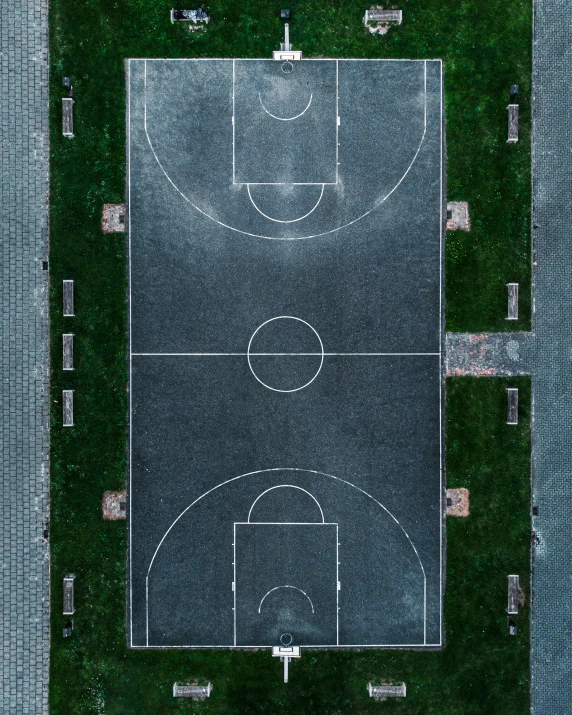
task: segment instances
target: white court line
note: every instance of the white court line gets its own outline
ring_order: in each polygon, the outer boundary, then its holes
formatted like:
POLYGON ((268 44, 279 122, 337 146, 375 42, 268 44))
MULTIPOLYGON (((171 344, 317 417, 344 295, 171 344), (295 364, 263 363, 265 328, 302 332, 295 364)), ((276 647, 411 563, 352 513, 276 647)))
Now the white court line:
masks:
MULTIPOLYGON (((129 58, 129 61, 162 62, 216 62, 220 61, 233 62, 236 60, 242 61, 267 62, 275 63, 276 61, 271 58, 238 58, 222 57, 214 58, 210 57, 196 58, 136 58, 129 58)), ((415 59, 393 58, 344 58, 342 62, 408 62, 413 63, 442 62, 442 58, 429 58, 425 60, 415 59)), ((303 57, 301 62, 318 62, 322 61, 329 62, 336 61, 336 58, 313 58, 303 57)))
POLYGON ((314 605, 311 599, 306 592, 299 588, 295 586, 289 585, 282 585, 273 588, 268 591, 263 597, 261 601, 259 606, 258 613, 261 613, 261 608, 264 601, 269 594, 279 589, 284 588, 294 589, 298 591, 304 595, 308 600, 311 606, 312 613, 315 613, 314 605))
POLYGON ((297 392, 312 384, 319 374, 323 366, 324 358, 324 348, 323 343, 318 333, 312 325, 306 321, 298 317, 287 315, 282 315, 267 320, 257 327, 250 339, 247 348, 247 359, 249 368, 252 374, 259 383, 265 387, 275 392, 282 393, 290 393, 297 392), (252 355, 251 350, 251 345, 257 334, 265 325, 275 321, 285 319, 292 320, 301 323, 310 329, 316 337, 320 346, 320 363, 313 377, 305 383, 299 387, 287 390, 275 388, 266 383, 258 377, 252 365, 251 360, 252 355))
POLYGON ((340 584, 339 577, 339 527, 336 523, 336 645, 339 645, 339 610, 340 612, 339 603, 340 584))
MULTIPOLYGON (((328 527, 335 526, 336 530, 335 536, 336 542, 336 578, 335 582, 336 594, 336 643, 339 643, 339 593, 338 589, 339 579, 338 563, 339 531, 339 525, 335 522, 247 522, 234 522, 234 541, 233 546, 235 555, 233 564, 235 568, 234 583, 234 596, 235 600, 234 615, 234 644, 236 647, 236 635, 237 621, 236 598, 237 589, 236 574, 236 526, 257 526, 261 525, 284 526, 306 526, 319 527, 324 526, 328 527)), ((260 603, 258 613, 260 613, 262 604, 265 598, 272 592, 280 588, 293 588, 304 594, 310 602, 313 614, 315 612, 313 604, 309 596, 301 589, 297 587, 288 585, 273 587, 265 594, 260 603)), ((284 486, 294 486, 292 485, 281 485, 284 486)))
MULTIPOLYGON (((380 643, 376 644, 344 644, 340 646, 333 644, 326 645, 320 644, 308 644, 302 647, 307 649, 310 648, 314 650, 321 649, 349 649, 354 648, 365 649, 382 648, 393 649, 416 648, 441 648, 443 643, 413 643, 395 644, 380 643)), ((231 645, 202 645, 198 646, 186 645, 170 645, 133 645, 132 649, 185 649, 194 650, 217 649, 228 649, 232 647, 231 645)), ((260 644, 258 645, 247 645, 235 646, 241 650, 246 650, 272 648, 270 644, 260 644)))
MULTIPOLYGON (((179 195, 202 215, 211 220, 222 227, 247 236, 272 240, 280 240, 289 241, 310 239, 333 234, 354 224, 369 215, 390 197, 407 177, 418 156, 425 139, 427 128, 427 103, 426 80, 426 61, 424 61, 424 128, 419 144, 411 161, 405 172, 395 186, 383 197, 375 202, 371 208, 359 216, 345 224, 330 230, 315 234, 303 236, 281 237, 263 235, 242 230, 218 220, 199 207, 179 189, 166 171, 156 153, 148 132, 147 121, 147 106, 146 75, 145 73, 144 106, 144 130, 151 151, 159 167, 167 180, 179 195)), ((336 118, 336 132, 338 126, 336 118)))
POLYGON ((232 64, 232 177, 233 185, 235 182, 235 62, 233 59, 232 64))
POLYGON ((129 345, 129 383, 128 387, 129 411, 129 497, 128 501, 129 507, 129 582, 130 644, 133 648, 133 609, 132 586, 133 581, 132 572, 132 492, 132 385, 132 355, 131 351, 132 339, 131 262, 131 255, 132 251, 131 244, 131 170, 130 166, 131 130, 131 59, 128 64, 127 99, 127 172, 128 194, 128 245, 129 305, 128 309, 129 313, 128 339, 129 345))
MULTIPOLYGON (((426 93, 426 65, 427 61, 439 61, 441 77, 440 96, 441 113, 440 118, 441 146, 441 204, 443 201, 443 123, 442 62, 438 60, 428 60, 423 63, 425 67, 425 125, 422 139, 412 163, 400 181, 390 193, 394 191, 404 179, 416 159, 425 137, 427 100, 426 93)), ((428 647, 442 647, 442 637, 439 643, 426 643, 426 637, 423 644, 416 643, 404 644, 392 644, 382 643, 374 645, 364 644, 346 644, 340 647, 351 648, 385 647, 390 648, 417 647, 424 645, 428 647)), ((128 90, 128 190, 129 202, 131 197, 130 164, 131 128, 130 96, 131 82, 131 58, 128 65, 128 75, 129 79, 128 90)), ((130 426, 132 425, 132 366, 131 357, 139 355, 179 355, 200 356, 209 355, 205 353, 130 353, 130 394, 129 398, 130 426)), ((325 353, 326 356, 369 356, 441 355, 441 351, 437 353, 325 353)), ((442 610, 443 552, 442 548, 443 534, 443 528, 440 524, 440 634, 442 630, 442 610)), ((136 648, 148 647, 153 648, 160 648, 166 646, 138 646, 133 644, 132 582, 132 561, 130 557, 130 597, 131 647, 136 648)), ((132 339, 131 332, 131 221, 128 229, 129 255, 129 292, 130 300, 129 313, 130 317, 129 336, 130 344, 132 339)), ((146 111, 146 99, 145 101, 145 133, 156 160, 166 177, 183 198, 193 205, 178 189, 166 174, 153 149, 147 132, 146 111)), ((132 492, 132 438, 130 429, 129 443, 130 459, 129 479, 130 495, 132 492)), ((442 407, 440 413, 441 492, 442 490, 443 459, 442 438, 442 407)), ((198 648, 205 647, 214 648, 221 647, 225 648, 229 646, 174 646, 167 647, 180 648, 198 648)), ((372 209, 350 223, 360 220, 389 197, 389 193, 384 199, 377 204, 372 209)), ((147 61, 190 61, 183 58, 168 60, 156 58, 147 61)), ((130 501, 130 544, 132 543, 131 520, 132 514, 130 501)), ((385 61, 398 62, 419 62, 414 60, 396 60, 385 60, 385 61)), ((442 237, 440 234, 441 260, 441 274, 442 274, 442 237)), ((352 59, 343 61, 380 61, 376 59, 369 60, 352 59)), ((442 301, 442 275, 441 275, 440 292, 440 304, 442 301)), ((213 61, 213 58, 198 58, 198 61, 213 61)), ((424 607, 424 624, 426 629, 426 601, 424 607)), ((212 355, 234 355, 231 353, 212 353, 212 355)), ((324 233, 332 233, 345 227, 340 227, 324 233)), ((442 327, 442 309, 440 319, 440 338, 442 327)), ((247 646, 244 648, 255 648, 267 646, 247 646)), ((227 227, 235 231, 246 233, 232 227, 227 227)), ((145 64, 145 88, 146 84, 146 59, 145 64)), ((245 356, 245 352, 233 354, 245 356)), ((206 216, 199 208, 195 207, 198 211, 206 216)), ((442 394, 440 394, 440 405, 442 402, 442 394)), ((442 493, 441 495, 441 511, 442 509, 442 493)), ((441 205, 441 219, 443 209, 441 205)), ((271 239, 273 237, 262 237, 271 239)), ((246 234, 252 236, 256 234, 246 234)))
MULTIPOLYGON (((234 601, 233 610, 233 638, 234 646, 236 646, 236 622, 237 618, 236 601, 236 591, 237 591, 236 574, 236 523, 234 523, 233 528, 233 585, 234 583, 233 592, 233 597, 234 601)), ((148 621, 148 601, 147 603, 147 623, 148 621)), ((147 641, 148 643, 148 636, 147 641)))
POLYGON ((173 352, 171 353, 132 353, 131 356, 142 357, 168 357, 172 356, 191 357, 247 357, 248 355, 256 357, 300 356, 325 357, 371 357, 394 356, 440 356, 442 352, 392 352, 334 353, 326 352, 322 353, 314 352, 277 352, 273 353, 257 352, 246 352, 226 353, 228 352, 212 353, 173 352))
MULTIPOLYGON (((304 115, 309 108, 312 102, 313 95, 311 92, 309 101, 307 105, 303 111, 296 115, 288 118, 283 117, 279 117, 271 113, 265 106, 261 98, 261 95, 259 91, 258 95, 260 104, 265 112, 271 117, 280 121, 292 121, 304 115)), ((233 93, 234 91, 234 84, 233 86, 233 93)))
MULTIPOLYGON (((348 481, 330 474, 316 470, 288 467, 283 468, 273 468, 261 470, 257 470, 231 478, 222 482, 208 490, 192 502, 179 514, 166 531, 157 546, 150 562, 146 576, 146 642, 149 643, 149 579, 152 568, 157 555, 166 538, 177 523, 195 504, 208 495, 226 485, 241 479, 252 476, 277 472, 289 472, 310 474, 329 478, 352 487, 365 496, 371 499, 395 522, 404 535, 411 547, 418 561, 422 574, 424 586, 424 595, 423 622, 424 634, 426 630, 426 573, 421 558, 413 542, 405 529, 389 509, 370 494, 356 485, 348 481)), ((236 535, 234 541, 234 548, 236 552, 236 535)), ((236 579, 234 595, 236 600, 236 579)), ((236 566, 236 554, 235 554, 234 562, 236 566)))
POLYGON ((260 522, 256 521, 248 522, 233 522, 237 525, 245 525, 254 526, 264 525, 279 526, 310 526, 314 527, 319 526, 333 526, 337 525, 337 522, 309 522, 307 521, 303 522, 279 521, 281 522, 273 521, 264 521, 260 522))
POLYGON ((287 484, 280 485, 274 486, 262 492, 255 500, 251 506, 248 515, 247 519, 247 523, 255 523, 257 524, 261 522, 251 522, 250 520, 252 511, 259 499, 269 492, 275 489, 284 488, 288 488, 297 489, 305 493, 312 498, 317 505, 320 511, 322 522, 320 523, 325 524, 325 520, 323 511, 319 502, 310 492, 303 488, 295 485, 287 484))
MULTIPOLYGON (((439 608, 439 627, 440 637, 442 641, 443 615, 443 531, 445 527, 443 521, 443 422, 443 368, 441 354, 439 360, 439 376, 440 380, 439 399, 439 433, 440 455, 440 499, 439 520, 440 542, 440 570, 439 587, 440 591, 439 608)), ((442 302, 443 290, 443 241, 444 237, 443 226, 443 149, 443 67, 441 62, 440 67, 440 208, 439 235, 440 255, 439 326, 439 345, 441 346, 443 338, 443 306, 442 302)))
MULTIPOLYGON (((311 186, 318 185, 322 185, 322 192, 325 185, 331 185, 335 186, 339 183, 338 178, 338 160, 337 156, 338 140, 337 95, 337 60, 336 63, 336 182, 246 182, 247 186, 249 185, 307 185, 311 186)), ((235 123, 235 104, 234 100, 235 94, 235 60, 233 60, 233 73, 232 78, 233 86, 232 90, 233 100, 233 115, 232 119, 233 127, 233 178, 232 183, 240 186, 244 186, 245 182, 237 182, 234 169, 235 163, 235 143, 234 139, 235 123)), ((265 112, 274 118, 283 121, 290 121, 298 118, 304 114, 309 108, 313 98, 313 93, 311 93, 309 102, 305 109, 299 114, 289 118, 281 118, 269 112, 264 105, 262 101, 260 91, 258 94, 260 103, 265 112)), ((267 216, 264 217, 274 220, 267 216)), ((253 204, 252 197, 250 197, 253 204)))
MULTIPOLYGON (((253 206, 263 217, 275 222, 278 223, 288 224, 297 222, 302 220, 309 216, 316 209, 320 203, 324 194, 324 184, 320 185, 322 186, 320 195, 316 203, 311 210, 302 216, 298 218, 290 220, 281 220, 273 218, 261 211, 254 201, 251 194, 250 188, 250 184, 246 184, 249 198, 253 206)), ((261 185, 260 183, 255 185, 261 185)))
POLYGON ((339 125, 340 121, 339 114, 339 63, 336 58, 336 141, 336 161, 336 184, 340 183, 339 182, 339 125))
POLYGON ((240 186, 248 185, 253 186, 336 186, 339 182, 246 182, 233 182, 235 185, 240 186))

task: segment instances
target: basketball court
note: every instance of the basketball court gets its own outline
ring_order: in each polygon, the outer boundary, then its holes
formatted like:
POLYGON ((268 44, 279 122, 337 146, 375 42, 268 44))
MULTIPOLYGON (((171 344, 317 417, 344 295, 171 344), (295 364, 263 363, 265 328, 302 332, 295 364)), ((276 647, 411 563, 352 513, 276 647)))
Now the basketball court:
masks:
POLYGON ((440 61, 348 60, 133 60, 128 61, 129 355, 129 547, 128 628, 132 647, 269 647, 281 644, 312 647, 439 647, 442 643, 443 507, 442 456, 442 337, 443 143, 442 70, 440 61))

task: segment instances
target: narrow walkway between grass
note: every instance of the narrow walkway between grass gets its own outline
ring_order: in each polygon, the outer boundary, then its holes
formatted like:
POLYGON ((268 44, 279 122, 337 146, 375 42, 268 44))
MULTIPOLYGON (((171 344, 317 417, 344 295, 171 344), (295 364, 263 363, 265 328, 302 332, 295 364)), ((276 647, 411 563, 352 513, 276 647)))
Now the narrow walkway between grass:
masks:
POLYGON ((532 354, 534 343, 532 334, 523 332, 517 333, 482 333, 478 334, 464 333, 446 333, 445 337, 446 341, 445 362, 447 376, 499 376, 530 375, 532 371, 532 354))
POLYGON ((0 712, 4 715, 42 715, 47 712, 49 648, 49 574, 48 547, 43 527, 48 517, 48 363, 49 357, 48 272, 43 265, 48 249, 48 4, 47 0, 2 0, 0 7, 0 165, 2 177, 0 211, 2 312, 1 395, 2 422, 0 447, 2 476, 0 497, 2 566, 0 575, 2 650, 0 693, 0 712))
POLYGON ((535 306, 533 324, 536 346, 533 370, 534 421, 533 426, 533 502, 539 513, 533 517, 533 528, 536 535, 533 557, 532 651, 532 708, 534 715, 569 715, 572 711, 572 617, 570 606, 572 599, 571 557, 572 551, 572 376, 572 205, 570 198, 572 183, 572 43, 572 0, 536 0, 533 60, 533 248, 536 266, 533 273, 535 306))

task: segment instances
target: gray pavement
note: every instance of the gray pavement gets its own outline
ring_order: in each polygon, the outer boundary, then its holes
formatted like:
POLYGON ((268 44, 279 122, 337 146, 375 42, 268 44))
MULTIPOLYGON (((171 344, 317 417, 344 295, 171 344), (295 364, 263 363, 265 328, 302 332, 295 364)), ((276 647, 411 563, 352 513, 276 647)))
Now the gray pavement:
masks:
POLYGON ((538 508, 538 515, 533 517, 533 527, 537 538, 533 556, 532 647, 532 708, 534 715, 569 715, 572 711, 572 470, 570 455, 572 451, 572 384, 571 380, 572 340, 572 201, 572 83, 571 79, 572 53, 572 0, 536 0, 533 66, 533 247, 535 256, 533 329, 536 345, 533 369, 534 420, 533 435, 533 502, 538 508))
POLYGON ((48 519, 48 310, 48 271, 43 270, 42 261, 47 258, 48 242, 47 198, 48 194, 48 53, 47 22, 48 4, 46 0, 3 0, 0 4, 0 160, 2 181, 0 190, 1 310, 1 401, 2 418, 0 448, 1 461, 0 526, 1 550, 0 613, 2 637, 2 674, 0 682, 0 712, 4 715, 40 715, 47 711, 49 648, 49 567, 47 542, 43 538, 43 525, 48 519))

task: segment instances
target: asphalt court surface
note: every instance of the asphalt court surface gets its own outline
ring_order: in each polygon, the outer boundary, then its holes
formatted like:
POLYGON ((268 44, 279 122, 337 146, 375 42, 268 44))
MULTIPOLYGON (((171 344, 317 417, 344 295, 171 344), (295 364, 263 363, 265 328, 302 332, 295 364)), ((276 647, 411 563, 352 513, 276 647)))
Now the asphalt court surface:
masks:
POLYGON ((337 75, 335 62, 276 63, 267 71, 266 62, 235 62, 233 83, 234 95, 234 170, 233 181, 237 183, 266 184, 289 183, 337 183, 337 75), (280 149, 281 157, 277 163, 275 151, 268 152, 269 145, 280 149))
MULTIPOLYGON (((316 523, 246 523, 235 524, 234 541, 236 633, 238 645, 249 645, 253 643, 274 643, 285 634, 321 645, 335 644, 337 637, 338 603, 337 574, 338 524, 316 523), (300 581, 300 554, 304 559, 304 577, 303 588, 291 585, 300 581), (276 629, 276 612, 281 612, 280 635, 276 629)), ((292 487, 277 487, 282 490, 291 491, 292 487)))
POLYGON ((442 546, 441 417, 442 393, 441 342, 443 196, 441 65, 439 61, 305 60, 288 65, 270 60, 130 60, 128 68, 130 331, 129 627, 134 647, 256 647, 277 645, 285 634, 301 646, 437 646, 441 644, 442 546))

